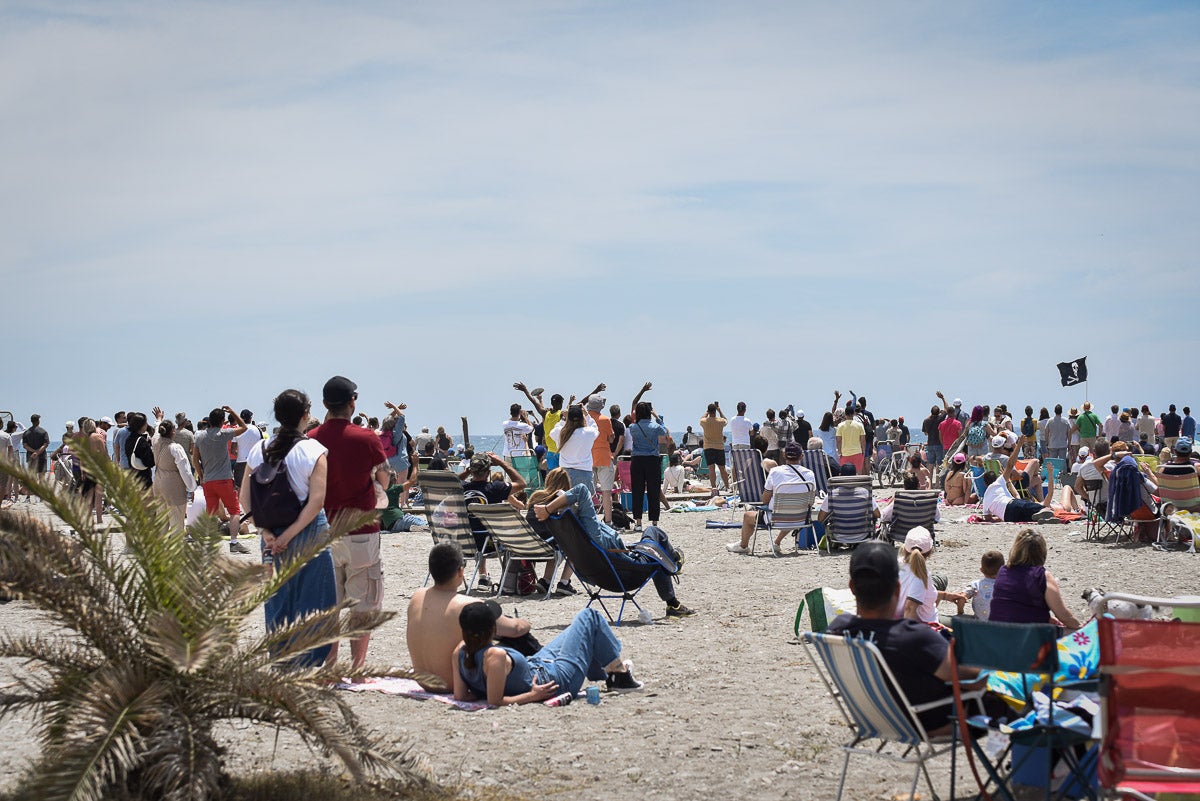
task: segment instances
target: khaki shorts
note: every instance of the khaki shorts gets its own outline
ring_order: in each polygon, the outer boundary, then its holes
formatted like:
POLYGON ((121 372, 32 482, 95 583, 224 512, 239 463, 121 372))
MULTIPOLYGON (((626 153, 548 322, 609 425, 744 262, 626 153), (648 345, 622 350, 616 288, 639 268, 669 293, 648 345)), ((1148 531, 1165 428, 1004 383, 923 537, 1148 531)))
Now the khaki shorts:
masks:
POLYGON ((616 467, 611 465, 604 467, 594 467, 593 472, 594 482, 598 490, 605 491, 609 491, 613 489, 615 485, 616 467))
POLYGON ((367 612, 381 610, 383 595, 383 573, 380 555, 380 533, 372 533, 347 536, 333 543, 331 549, 334 565, 336 597, 339 604, 344 600, 357 601, 351 612, 367 612))

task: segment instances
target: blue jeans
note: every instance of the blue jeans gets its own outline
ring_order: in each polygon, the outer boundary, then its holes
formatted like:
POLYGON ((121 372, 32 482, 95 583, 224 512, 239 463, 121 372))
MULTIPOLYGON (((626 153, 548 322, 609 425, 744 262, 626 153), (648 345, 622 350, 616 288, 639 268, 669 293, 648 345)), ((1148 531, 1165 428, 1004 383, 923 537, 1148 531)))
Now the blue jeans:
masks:
MULTIPOLYGON (((264 608, 268 633, 289 624, 310 613, 332 608, 336 605, 335 575, 330 551, 327 546, 266 601, 264 608)), ((270 559, 277 570, 290 559, 293 554, 304 548, 328 528, 325 512, 320 511, 311 523, 292 540, 282 556, 272 556, 264 551, 264 562, 270 559)), ((297 667, 314 667, 323 665, 332 646, 327 645, 307 651, 291 660, 291 664, 297 667)), ((277 653, 282 646, 272 647, 272 653, 277 653)))
POLYGON ((594 482, 592 470, 587 470, 571 468, 566 468, 572 486, 582 484, 587 486, 590 492, 594 493, 594 482))
MULTIPOLYGON (((607 554, 614 565, 629 564, 646 565, 646 559, 639 555, 635 556, 625 551, 625 545, 614 530, 598 518, 592 499, 592 494, 586 485, 578 484, 564 494, 575 508, 580 524, 591 539, 606 551, 618 550, 620 552, 607 554)), ((663 569, 654 574, 652 579, 660 598, 667 603, 673 603, 676 599, 671 577, 663 569)), ((664 533, 659 537, 653 537, 670 554, 676 553, 664 533)))
POLYGON ((391 532, 407 532, 411 530, 413 526, 424 526, 428 524, 424 517, 406 513, 403 516, 395 521, 390 529, 391 532))
POLYGON ((621 652, 620 644, 604 617, 596 609, 586 608, 578 612, 568 627, 528 659, 530 667, 544 679, 550 679, 557 683, 559 692, 579 693, 585 679, 598 681, 606 677, 605 668, 619 657, 621 652))
POLYGON ((929 464, 939 468, 945 456, 945 451, 942 445, 927 444, 926 448, 927 460, 929 464))

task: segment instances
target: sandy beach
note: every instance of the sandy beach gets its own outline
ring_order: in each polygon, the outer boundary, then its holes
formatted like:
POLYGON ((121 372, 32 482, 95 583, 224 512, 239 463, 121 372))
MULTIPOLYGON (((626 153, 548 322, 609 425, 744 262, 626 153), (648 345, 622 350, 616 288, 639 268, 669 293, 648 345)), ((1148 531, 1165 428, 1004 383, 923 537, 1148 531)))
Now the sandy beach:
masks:
MULTIPOLYGON (((723 548, 737 531, 704 529, 706 518, 730 520, 730 512, 664 513, 662 524, 687 557, 678 594, 698 615, 668 622, 651 586, 640 596, 657 620, 644 626, 629 611, 617 634, 646 689, 630 695, 604 694, 598 707, 579 702, 561 709, 534 705, 467 713, 439 703, 368 693, 352 695, 351 702, 366 723, 412 745, 430 771, 443 782, 462 782, 468 794, 477 788, 500 789, 517 797, 609 798, 634 796, 675 799, 752 796, 757 799, 826 799, 834 796, 847 731, 792 631, 798 601, 812 587, 846 587, 848 551, 825 557, 812 551, 772 558, 761 535, 758 557, 732 555, 723 548)), ((1060 580, 1067 601, 1082 620, 1090 615, 1080 595, 1088 587, 1158 595, 1196 593, 1197 558, 1186 553, 1163 553, 1144 546, 1086 543, 1082 523, 1040 526, 1050 545, 1047 567, 1060 580)), ((370 659, 381 665, 407 665, 403 612, 410 593, 424 581, 430 534, 421 531, 385 535, 386 607, 401 613, 373 637, 370 659)), ((947 575, 952 590, 978 577, 979 556, 987 549, 1008 550, 1018 524, 966 524, 967 510, 944 509, 931 569, 947 575)), ((223 730, 230 769, 238 772, 308 766, 314 758, 298 741, 285 737, 275 746, 275 730, 240 724, 223 730)), ((851 761, 847 799, 889 799, 907 790, 908 771, 876 759, 851 761)), ((586 603, 581 595, 547 600, 503 598, 504 608, 532 621, 534 634, 545 643, 586 603)), ((35 755, 26 720, 17 717, 4 721, 6 747, 0 759, 0 788, 10 788, 23 764, 35 755)), ((0 627, 7 632, 28 631, 41 624, 38 614, 19 600, 0 606, 0 627)), ((933 770, 940 792, 948 791, 948 760, 933 770)), ((0 685, 23 667, 11 661, 0 666, 0 685)), ((891 490, 875 490, 876 498, 891 497, 891 490)))

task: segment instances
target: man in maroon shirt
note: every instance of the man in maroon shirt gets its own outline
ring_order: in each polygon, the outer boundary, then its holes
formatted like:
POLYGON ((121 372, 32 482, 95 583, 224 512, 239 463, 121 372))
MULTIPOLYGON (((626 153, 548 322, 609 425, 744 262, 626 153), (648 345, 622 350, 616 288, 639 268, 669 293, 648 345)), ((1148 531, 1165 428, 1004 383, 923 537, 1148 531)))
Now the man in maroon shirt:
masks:
MULTIPOLYGON (((376 508, 375 481, 386 487, 390 485, 390 472, 379 437, 374 432, 352 425, 358 386, 346 377, 334 376, 323 386, 323 401, 328 411, 324 422, 307 435, 327 447, 328 475, 324 509, 331 522, 340 510, 371 511, 376 508)), ((350 616, 381 609, 383 596, 383 575, 380 552, 380 528, 376 520, 333 544, 331 549, 334 563, 338 601, 349 599, 356 601, 350 616)), ((352 662, 357 668, 365 663, 370 636, 365 636, 351 641, 352 662)), ((329 659, 336 658, 337 646, 335 642, 329 659)))

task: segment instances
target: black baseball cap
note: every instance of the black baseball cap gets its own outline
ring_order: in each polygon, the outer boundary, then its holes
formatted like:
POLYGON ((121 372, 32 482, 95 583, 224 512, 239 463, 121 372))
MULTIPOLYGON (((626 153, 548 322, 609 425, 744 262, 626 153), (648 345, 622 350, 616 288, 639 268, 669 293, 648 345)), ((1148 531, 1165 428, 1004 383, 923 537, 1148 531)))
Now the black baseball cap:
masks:
POLYGON ((353 400, 358 386, 349 379, 341 375, 333 377, 326 382, 323 388, 323 399, 324 403, 338 406, 346 404, 353 400))
POLYGON ((851 578, 876 578, 893 586, 899 579, 899 572, 897 556, 894 547, 880 542, 865 542, 856 547, 851 557, 849 570, 851 578))

